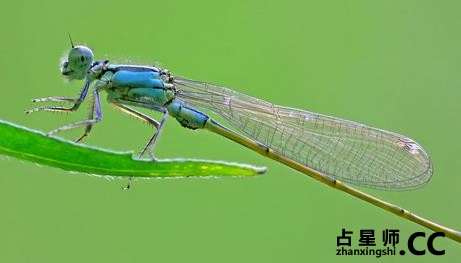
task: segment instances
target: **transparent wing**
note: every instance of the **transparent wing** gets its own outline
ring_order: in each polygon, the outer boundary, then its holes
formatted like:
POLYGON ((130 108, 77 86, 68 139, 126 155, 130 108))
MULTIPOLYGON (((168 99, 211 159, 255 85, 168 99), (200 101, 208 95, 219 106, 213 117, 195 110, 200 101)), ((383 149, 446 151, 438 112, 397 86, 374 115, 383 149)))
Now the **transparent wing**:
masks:
POLYGON ((432 175, 432 165, 428 154, 414 141, 402 135, 371 127, 355 122, 306 111, 274 105, 259 99, 236 92, 232 90, 207 83, 177 78, 173 81, 178 91, 178 98, 193 107, 208 110, 224 118, 233 126, 248 137, 271 148, 277 153, 314 169, 328 176, 351 183, 376 188, 394 190, 414 189, 421 186, 428 182, 432 175))

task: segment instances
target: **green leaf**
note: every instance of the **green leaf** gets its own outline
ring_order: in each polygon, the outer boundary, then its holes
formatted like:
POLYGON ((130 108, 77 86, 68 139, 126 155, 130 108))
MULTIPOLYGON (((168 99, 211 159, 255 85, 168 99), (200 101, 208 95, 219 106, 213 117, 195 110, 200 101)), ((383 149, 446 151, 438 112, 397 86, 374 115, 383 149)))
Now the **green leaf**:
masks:
POLYGON ((93 174, 115 176, 138 177, 182 177, 231 176, 251 176, 264 173, 266 169, 243 164, 231 163, 220 161, 177 159, 162 160, 155 162, 136 159, 132 157, 132 152, 116 152, 109 150, 78 144, 55 137, 49 137, 42 132, 33 130, 0 120, 0 154, 6 155, 44 165, 56 167, 60 168, 64 170, 93 174))

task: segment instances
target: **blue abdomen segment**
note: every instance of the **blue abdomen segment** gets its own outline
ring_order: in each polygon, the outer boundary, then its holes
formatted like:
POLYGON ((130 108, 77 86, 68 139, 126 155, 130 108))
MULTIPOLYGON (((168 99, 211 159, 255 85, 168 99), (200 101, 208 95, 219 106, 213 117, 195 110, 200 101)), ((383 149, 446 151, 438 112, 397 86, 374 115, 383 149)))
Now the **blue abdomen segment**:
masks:
POLYGON ((175 100, 166 105, 166 106, 171 116, 175 117, 182 126, 191 129, 199 129, 204 127, 209 117, 205 114, 190 107, 186 106, 182 101, 175 100))
POLYGON ((159 77, 159 73, 152 71, 147 71, 141 72, 124 70, 120 70, 115 73, 111 79, 113 86, 118 87, 125 87, 148 88, 164 88, 164 83, 159 77))

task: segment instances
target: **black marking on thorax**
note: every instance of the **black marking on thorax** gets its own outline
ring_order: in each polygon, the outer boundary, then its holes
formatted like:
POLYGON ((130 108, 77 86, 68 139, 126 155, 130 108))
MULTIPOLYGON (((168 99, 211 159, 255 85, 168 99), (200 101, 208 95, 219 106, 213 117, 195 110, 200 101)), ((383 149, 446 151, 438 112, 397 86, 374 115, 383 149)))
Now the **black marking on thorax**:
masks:
POLYGON ((158 69, 154 67, 143 66, 129 65, 119 65, 121 66, 112 67, 108 67, 103 70, 103 72, 105 72, 109 71, 115 74, 116 72, 121 71, 141 72, 159 72, 159 69, 158 69))

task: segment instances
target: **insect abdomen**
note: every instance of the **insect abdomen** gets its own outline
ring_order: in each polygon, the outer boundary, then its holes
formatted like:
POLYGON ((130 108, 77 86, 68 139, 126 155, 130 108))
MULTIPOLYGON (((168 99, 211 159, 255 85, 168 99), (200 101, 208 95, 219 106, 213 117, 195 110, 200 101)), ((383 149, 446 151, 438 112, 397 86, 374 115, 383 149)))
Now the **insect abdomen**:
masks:
POLYGON ((189 107, 184 105, 181 101, 174 100, 166 106, 171 116, 175 117, 182 126, 191 129, 200 129, 204 127, 209 117, 205 114, 189 107))

